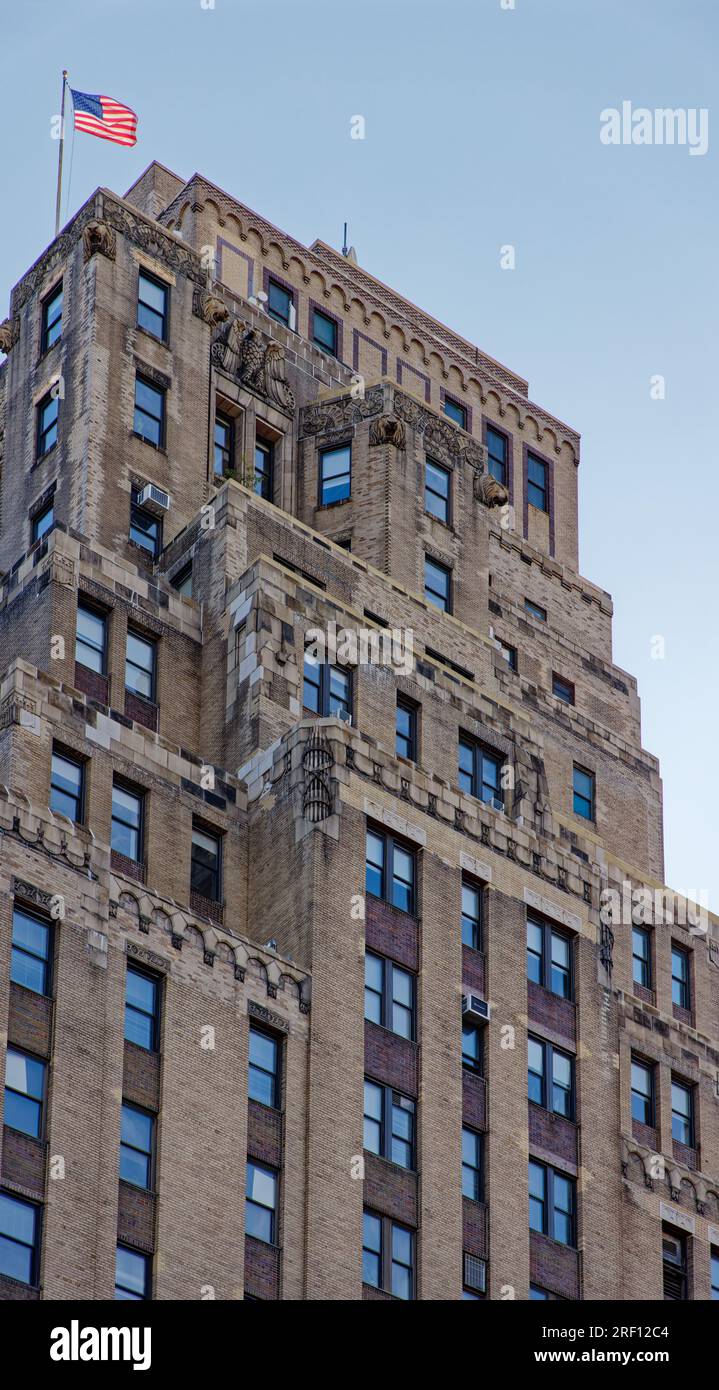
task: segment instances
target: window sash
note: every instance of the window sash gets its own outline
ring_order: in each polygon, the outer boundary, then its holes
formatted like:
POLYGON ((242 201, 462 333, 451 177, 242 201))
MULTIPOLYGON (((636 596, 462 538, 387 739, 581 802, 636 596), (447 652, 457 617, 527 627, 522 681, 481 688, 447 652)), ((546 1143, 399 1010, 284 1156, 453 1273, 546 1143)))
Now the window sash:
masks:
POLYGON ((576 766, 573 770, 573 809, 575 814, 580 816, 584 819, 591 821, 595 820, 595 779, 594 774, 576 766))
POLYGON ((161 550, 162 521, 136 503, 132 501, 130 516, 130 540, 147 551, 156 559, 161 550))
POLYGON ((651 953, 649 932, 643 928, 633 927, 632 935, 633 981, 648 989, 651 988, 652 971, 651 966, 651 953))
POLYGON ((6 1055, 4 1094, 4 1123, 13 1129, 38 1139, 42 1138, 46 1067, 45 1062, 8 1045, 6 1055))
POLYGON ((62 321, 64 292, 62 283, 43 301, 42 313, 41 354, 45 353, 58 341, 62 334, 62 321))
POLYGON ((10 980, 46 997, 49 992, 49 976, 51 933, 51 927, 39 917, 16 905, 13 910, 13 919, 10 980))
POLYGON ((529 503, 544 512, 548 512, 547 498, 548 494, 548 471, 545 463, 530 453, 527 459, 527 498, 529 503))
POLYGON ((313 312, 313 342, 324 350, 336 357, 337 349, 338 331, 337 322, 316 308, 313 312))
POLYGON ((143 843, 143 820, 144 796, 113 782, 111 817, 111 850, 135 862, 141 862, 143 843))
POLYGON ((690 1147, 694 1147, 694 1115, 693 1090, 681 1083, 672 1080, 671 1087, 672 1129, 672 1138, 683 1145, 690 1147))
POLYGON ((280 1042, 262 1030, 251 1025, 249 1033, 248 1097, 271 1108, 278 1108, 280 1042))
POLYGON ((128 630, 126 649, 125 686, 130 692, 150 702, 154 702, 155 694, 156 656, 157 649, 155 643, 128 630))
POLYGON ((451 485, 451 472, 428 457, 425 463, 425 511, 445 523, 449 523, 451 485))
POLYGON ((245 1213, 245 1230, 248 1235, 269 1244, 275 1244, 278 1186, 278 1174, 275 1170, 248 1159, 247 1164, 247 1179, 245 1213))
POLYGON ((689 958, 688 952, 678 947, 672 947, 672 1002, 681 1008, 690 1009, 690 981, 689 958))
POLYGON ((450 612, 451 583, 450 569, 425 555, 424 586, 425 598, 443 611, 450 612))
POLYGON ((135 382, 134 432, 156 448, 162 448, 164 440, 165 391, 138 375, 135 382))
POLYGON ((411 761, 416 761, 417 743, 417 712, 415 707, 398 698, 396 709, 396 754, 404 757, 411 761))
POLYGON ((459 746, 459 774, 458 778, 461 789, 485 803, 492 805, 497 809, 504 809, 504 802, 501 792, 501 780, 503 760, 487 750, 478 741, 460 737, 459 746))
POLYGON ((151 1256, 119 1244, 116 1247, 115 1299, 141 1301, 148 1299, 151 1256))
POLYGON ((467 429, 467 411, 465 406, 452 398, 445 395, 443 402, 443 413, 466 431, 467 429))
POLYGON ((271 278, 268 283, 268 307, 267 311, 272 318, 290 327, 291 314, 294 298, 293 293, 271 278))
POLYGON ((119 1158, 119 1175, 122 1180, 142 1189, 150 1190, 152 1183, 152 1162, 154 1142, 154 1117, 138 1108, 123 1101, 121 1109, 120 1147, 119 1158))
POLYGON ((479 886, 463 879, 461 886, 461 922, 462 944, 474 950, 481 950, 481 927, 482 891, 479 886))
POLYGON ((84 764, 54 750, 51 757, 51 784, 50 809, 65 815, 77 824, 81 824, 83 816, 84 764))
POLYGON ((482 1138, 479 1133, 467 1127, 462 1127, 462 1195, 480 1203, 483 1199, 482 1168, 482 1138))
POLYGON ((504 487, 507 483, 508 443, 507 437, 492 427, 487 426, 486 435, 486 442, 488 453, 488 472, 504 487))
POLYGON ((320 483, 320 506, 347 499, 351 496, 351 474, 352 456, 351 443, 320 451, 319 469, 320 483))
POLYGON ((59 397, 51 394, 41 400, 37 408, 37 439, 36 458, 42 458, 53 448, 57 441, 58 435, 59 405, 59 397))
POLYGON ((159 982, 153 977, 128 965, 126 972, 124 1038, 145 1050, 153 1052, 157 1050, 159 1015, 159 982))
POLYGON ((54 502, 50 503, 34 515, 31 520, 32 528, 32 540, 33 544, 41 540, 50 532, 54 529, 54 502))
POLYGON ((255 494, 260 496, 266 500, 272 501, 273 465, 273 446, 268 442, 257 440, 255 444, 254 463, 254 488, 255 494))
POLYGON ((201 828, 194 827, 192 832, 191 855, 191 889, 208 899, 219 903, 221 899, 221 838, 201 828))
POLYGON ((147 273, 141 270, 138 279, 137 323, 139 327, 150 333, 161 341, 167 341, 167 332, 169 287, 147 273))
POLYGON ((39 1207, 8 1193, 0 1192, 0 1273, 33 1287, 36 1282, 39 1207))
POLYGON ((632 1118, 652 1128, 655 1124, 654 1105, 654 1071, 653 1067, 633 1059, 631 1063, 631 1108, 632 1118))
POLYGON ((76 640, 75 661, 100 675, 105 675, 106 666, 107 622, 106 617, 78 602, 76 621, 76 640))

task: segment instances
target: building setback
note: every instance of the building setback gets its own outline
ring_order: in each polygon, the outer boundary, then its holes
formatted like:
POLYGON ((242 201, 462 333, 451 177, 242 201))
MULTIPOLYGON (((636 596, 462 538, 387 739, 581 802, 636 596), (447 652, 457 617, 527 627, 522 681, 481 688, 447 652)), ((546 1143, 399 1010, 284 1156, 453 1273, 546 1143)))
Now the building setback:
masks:
POLYGON ((525 381, 320 241, 306 248, 197 174, 188 183, 154 162, 123 198, 99 189, 14 287, 0 340, 0 834, 0 1035, 7 1057, 0 1167, 0 1298, 382 1300, 719 1298, 719 931, 712 917, 663 886, 662 793, 657 760, 642 748, 636 680, 612 664, 611 597, 578 573, 578 434, 531 401, 525 381))

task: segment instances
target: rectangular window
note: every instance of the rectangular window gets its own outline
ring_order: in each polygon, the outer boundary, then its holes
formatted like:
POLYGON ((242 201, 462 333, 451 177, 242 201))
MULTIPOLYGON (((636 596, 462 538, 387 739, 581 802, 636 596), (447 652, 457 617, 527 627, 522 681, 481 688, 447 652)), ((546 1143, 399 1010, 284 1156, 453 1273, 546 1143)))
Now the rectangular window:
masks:
POLYGON ((507 437, 492 427, 487 426, 486 435, 486 441, 488 453, 488 472, 503 486, 507 487, 508 442, 507 437))
POLYGON ((140 1301, 149 1300, 150 1294, 151 1257, 118 1243, 116 1250, 115 1300, 131 1300, 140 1301))
POLYGON ((191 890, 212 901, 219 903, 222 897, 221 874, 221 837, 201 827, 193 825, 191 851, 191 890))
POLYGON ((279 1109, 279 1075, 280 1043, 278 1039, 251 1024, 249 1032, 249 1054, 248 1097, 269 1107, 279 1109))
POLYGON ((313 309, 312 339, 315 344, 333 356, 337 356, 338 326, 336 320, 317 309, 313 309))
POLYGON ((145 550, 155 558, 159 555, 162 549, 162 520, 138 504, 139 491, 133 487, 131 497, 130 522, 130 540, 145 550))
POLYGON ((463 1126, 462 1133, 462 1195, 474 1201, 479 1202, 483 1200, 482 1160, 482 1135, 473 1130, 463 1126))
POLYGON ((367 951, 365 957, 365 995, 364 1018, 408 1040, 415 1040, 415 979, 413 975, 391 961, 367 951))
POLYGON ((278 1187, 278 1175, 275 1170, 248 1159, 247 1168, 245 1234, 269 1244, 275 1243, 278 1187))
POLYGON ((687 1299, 687 1254, 686 1237, 664 1226, 662 1230, 663 1294, 664 1301, 682 1301, 687 1299))
POLYGON ((216 477, 222 477, 233 465, 233 420, 217 412, 215 416, 214 429, 214 473, 216 477))
POLYGON ((41 401, 37 406, 36 459, 41 459, 56 445, 58 434, 59 396, 51 391, 41 401))
POLYGON ((427 458, 425 465, 425 511, 445 523, 449 525, 450 517, 451 475, 449 470, 427 458))
POLYGON ((414 913, 416 894, 415 884, 416 876, 416 853, 391 835, 368 828, 366 838, 366 891, 390 903, 401 910, 410 913, 414 913))
POLYGON ((632 953, 633 981, 646 989, 652 989, 651 935, 649 929, 635 925, 632 929, 632 953))
POLYGON ((461 887, 461 929, 463 945, 475 950, 481 950, 481 925, 482 891, 478 885, 464 878, 461 887))
POLYGON ((425 554, 424 567, 424 595, 426 600, 432 603, 443 611, 451 612, 451 571, 445 566, 425 554))
POLYGON ((462 1066, 467 1070, 481 1075, 483 1071, 483 1032, 479 1025, 470 1021, 463 1020, 462 1027, 462 1066))
POLYGON ((179 595, 186 597, 192 597, 193 587, 193 573, 192 562, 181 570, 171 581, 173 587, 179 595))
POLYGON ((403 1300, 414 1299, 414 1233, 408 1228, 365 1209, 363 1216, 363 1244, 362 1277, 365 1284, 385 1291, 403 1300))
POLYGON ((586 820, 595 821, 595 777, 593 773, 575 765, 573 769, 573 808, 574 814, 579 816, 586 820))
POLYGON ((319 459, 320 492, 319 505, 324 506, 349 498, 351 494, 351 444, 320 450, 319 459))
POLYGON ((32 543, 34 544, 41 540, 54 529, 55 520, 54 515, 54 502, 51 501, 31 517, 31 529, 32 543))
POLYGON ((547 610, 526 597, 524 603, 525 610, 532 616, 541 621, 547 622, 547 610))
POLYGON ((518 668, 518 656, 516 648, 504 642, 501 638, 497 638, 501 653, 510 669, 516 672, 518 668))
POLYGON ((712 1247, 710 1256, 711 1266, 711 1300, 715 1301, 719 1300, 719 1249, 712 1247))
POLYGON ((574 1120, 574 1057, 556 1048, 550 1043, 530 1035, 528 1039, 528 1099, 546 1110, 570 1120, 574 1120))
POLYGON ((73 759, 58 751, 53 750, 51 764, 50 810, 64 815, 77 824, 81 824, 83 820, 84 786, 84 762, 73 759))
POLYGON ((13 910, 10 981, 41 995, 49 996, 50 988, 51 926, 40 917, 26 909, 16 905, 13 910))
POLYGON ((28 1285, 35 1286, 37 1282, 40 1208, 36 1204, 28 1202, 4 1192, 0 1192, 0 1273, 28 1285))
POLYGON ((548 1236, 559 1243, 572 1247, 576 1246, 576 1185, 574 1179, 549 1166, 529 1160, 529 1229, 548 1236))
POLYGON ((487 1277, 486 1261, 467 1252, 463 1252, 463 1281, 462 1300, 481 1301, 486 1295, 487 1277))
POLYGON ((654 1066, 650 1064, 632 1058, 631 1065, 631 1109, 632 1119, 647 1126, 654 1127, 655 1117, 654 1066))
POLYGON ((304 658, 303 702, 304 707, 323 717, 337 717, 348 721, 352 716, 352 678, 351 671, 343 667, 318 662, 308 650, 304 658))
POLYGON ((676 1142, 689 1147, 694 1147, 694 1092, 692 1087, 672 1078, 671 1091, 672 1119, 672 1137, 676 1142))
POLYGON ((414 1165, 415 1125, 415 1102, 389 1087, 364 1079, 364 1149, 385 1158, 403 1168, 412 1169, 414 1165))
POLYGON ((38 1139, 43 1137, 43 1107, 45 1092, 46 1063, 8 1045, 6 1056, 4 1107, 4 1125, 38 1139))
POLYGON ((527 915, 527 971, 529 980, 540 985, 559 997, 568 999, 572 997, 571 940, 546 921, 527 915))
POLYGON ((268 289, 268 312, 271 317, 292 329, 295 321, 295 313, 292 292, 274 280, 269 278, 268 289))
POLYGON ((137 863, 141 863, 143 855, 143 811, 144 799, 143 795, 113 781, 112 796, 111 831, 111 850, 137 863))
POLYGON ((128 691, 152 703, 155 699, 157 643, 128 630, 126 648, 125 686, 128 691))
POLYGON ((257 438, 255 445, 254 464, 254 492, 266 500, 272 501, 273 495, 273 464, 274 448, 272 443, 257 438))
POLYGON ((536 508, 545 512, 548 512, 547 489, 547 464, 529 452, 527 460, 527 494, 528 502, 536 508))
POLYGON ((417 762, 417 733, 418 713, 416 705, 402 697, 398 696, 396 710, 396 753, 410 761, 417 762))
POLYGON ((77 609, 75 661, 100 675, 104 675, 106 670, 107 620, 105 616, 79 602, 77 609))
POLYGON ((46 352, 60 339, 62 332, 63 294, 63 287, 62 282, 45 298, 42 305, 41 344, 40 350, 42 355, 46 352))
POLYGON ((477 741, 460 735, 459 746, 459 785, 464 792, 500 810, 504 810, 504 803, 501 784, 503 761, 501 756, 490 751, 477 741))
POLYGON ((125 1040, 151 1052, 158 1051, 159 1029, 160 986, 157 978, 128 964, 126 976, 126 988, 124 1034, 125 1040))
POLYGON ((165 390, 156 386, 138 374, 135 382, 134 432, 155 448, 162 448, 164 444, 165 418, 165 390))
POLYGON ((443 402, 443 413, 463 429, 467 431, 467 411, 464 405, 451 397, 445 395, 443 402))
POLYGON ((139 271, 138 291, 137 325, 163 342, 167 342, 169 286, 143 270, 139 271))
POLYGON ((121 1179, 139 1188, 150 1189, 152 1185, 152 1166, 154 1131, 154 1116, 128 1103, 123 1101, 121 1108, 119 1175, 121 1179))
POLYGON ((690 969, 689 952, 677 945, 672 944, 671 954, 672 968, 672 1001, 675 1006, 687 1010, 691 1010, 690 969))
POLYGON ((555 673, 552 673, 552 692, 555 697, 570 705, 575 705, 575 688, 573 683, 566 680, 555 673))

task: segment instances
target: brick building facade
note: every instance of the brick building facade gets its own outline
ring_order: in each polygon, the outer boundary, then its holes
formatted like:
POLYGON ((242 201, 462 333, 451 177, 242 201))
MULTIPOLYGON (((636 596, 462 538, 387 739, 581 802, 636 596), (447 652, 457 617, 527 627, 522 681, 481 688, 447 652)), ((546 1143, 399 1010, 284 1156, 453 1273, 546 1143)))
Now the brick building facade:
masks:
POLYGON ((526 382, 320 241, 307 249, 198 175, 186 182, 154 163, 123 198, 99 189, 15 286, 0 341, 0 887, 0 1035, 6 1056, 5 1121, 0 1137, 0 1298, 201 1299, 719 1298, 719 934, 716 920, 663 886, 662 788, 656 759, 642 748, 636 681, 612 662, 611 598, 578 573, 578 434, 530 400, 526 382), (317 657, 317 633, 338 644, 317 657))

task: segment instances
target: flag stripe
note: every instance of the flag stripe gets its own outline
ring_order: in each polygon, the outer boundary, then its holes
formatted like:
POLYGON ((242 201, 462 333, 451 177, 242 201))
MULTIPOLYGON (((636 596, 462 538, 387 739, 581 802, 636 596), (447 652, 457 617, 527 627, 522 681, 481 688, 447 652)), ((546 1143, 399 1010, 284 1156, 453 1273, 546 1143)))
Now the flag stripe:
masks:
POLYGON ((136 144, 137 115, 127 106, 109 97, 81 92, 71 89, 73 99, 75 128, 103 139, 127 146, 136 144))

